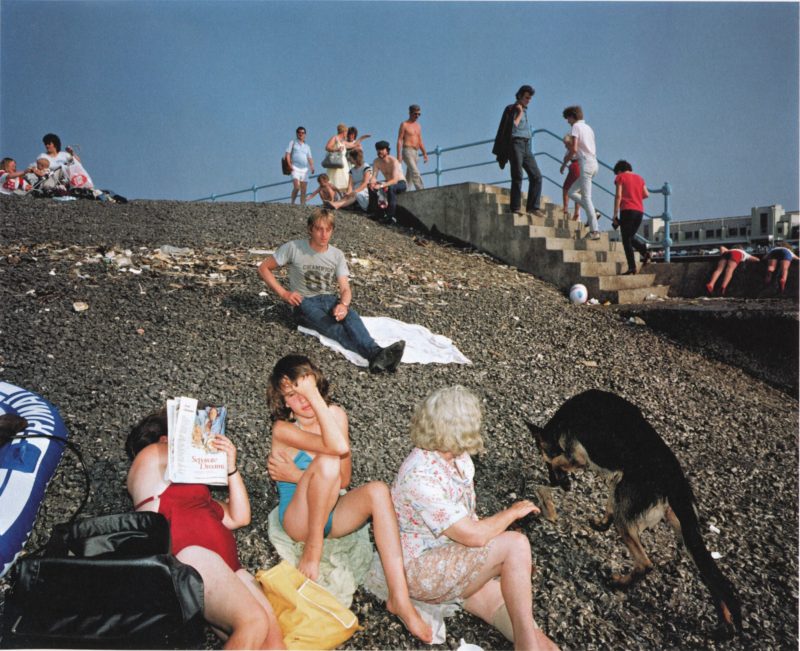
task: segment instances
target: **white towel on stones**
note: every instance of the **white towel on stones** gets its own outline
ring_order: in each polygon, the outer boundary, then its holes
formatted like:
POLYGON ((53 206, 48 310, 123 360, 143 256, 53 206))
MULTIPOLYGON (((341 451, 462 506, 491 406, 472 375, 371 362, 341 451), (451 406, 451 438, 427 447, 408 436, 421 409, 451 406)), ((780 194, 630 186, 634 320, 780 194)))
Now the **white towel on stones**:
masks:
MULTIPOLYGON (((361 317, 364 325, 377 344, 384 347, 401 339, 407 341, 402 359, 403 363, 416 364, 441 363, 471 364, 470 360, 462 354, 449 338, 434 333, 420 325, 407 323, 388 317, 361 317)), ((323 345, 330 347, 346 357, 349 361, 358 366, 367 367, 369 362, 357 353, 344 348, 341 344, 309 328, 299 326, 298 331, 317 337, 323 345)))

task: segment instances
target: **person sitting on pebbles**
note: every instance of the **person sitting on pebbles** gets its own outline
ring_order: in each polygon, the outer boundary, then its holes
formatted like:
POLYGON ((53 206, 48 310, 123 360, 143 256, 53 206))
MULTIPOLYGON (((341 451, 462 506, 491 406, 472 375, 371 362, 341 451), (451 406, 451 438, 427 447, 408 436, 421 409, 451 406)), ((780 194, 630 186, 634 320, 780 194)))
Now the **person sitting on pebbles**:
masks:
POLYGON ((309 194, 307 198, 307 202, 311 200, 318 195, 326 207, 332 207, 332 203, 340 196, 336 188, 333 187, 327 174, 320 174, 317 178, 319 186, 316 190, 309 194))
POLYGON ((278 361, 270 375, 267 396, 273 421, 271 453, 268 462, 269 475, 277 484, 279 495, 279 518, 287 534, 293 539, 305 543, 297 569, 312 580, 318 580, 324 538, 340 538, 354 532, 371 519, 374 538, 387 580, 389 594, 386 604, 388 610, 398 616, 410 632, 423 642, 431 643, 432 628, 425 623, 409 598, 397 523, 388 486, 381 481, 372 481, 340 494, 341 489, 349 489, 352 471, 352 460, 347 413, 340 407, 329 402, 329 383, 317 366, 303 355, 287 355, 278 361))
POLYGON ((414 447, 401 466, 390 491, 398 520, 409 594, 414 599, 432 604, 460 600, 464 609, 497 628, 517 649, 558 651, 558 647, 535 623, 532 612, 532 561, 530 544, 526 534, 506 530, 516 521, 540 510, 531 501, 521 500, 485 518, 479 518, 476 513, 475 470, 471 455, 484 450, 481 428, 483 416, 480 399, 465 387, 458 385, 435 390, 415 409, 409 435, 414 447))
POLYGON ((259 265, 259 274, 270 289, 293 308, 296 316, 303 325, 337 342, 347 349, 357 353, 366 359, 372 372, 388 371, 393 373, 398 368, 405 348, 405 341, 399 340, 384 348, 378 345, 369 333, 357 312, 351 308, 352 292, 349 283, 349 271, 342 251, 329 244, 335 225, 335 214, 325 208, 315 210, 308 219, 309 240, 294 240, 284 244, 259 265), (289 291, 276 279, 273 270, 285 265, 289 266, 289 291))

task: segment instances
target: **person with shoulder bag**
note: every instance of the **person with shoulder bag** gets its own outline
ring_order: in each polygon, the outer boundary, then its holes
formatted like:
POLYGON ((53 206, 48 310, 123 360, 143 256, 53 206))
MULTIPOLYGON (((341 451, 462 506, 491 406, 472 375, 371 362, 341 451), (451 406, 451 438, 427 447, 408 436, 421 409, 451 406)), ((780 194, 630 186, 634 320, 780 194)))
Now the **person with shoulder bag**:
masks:
POLYGON ((314 163, 309 145, 305 143, 306 131, 305 127, 299 126, 296 131, 296 140, 291 140, 282 159, 282 170, 285 175, 291 175, 293 186, 290 203, 294 204, 298 194, 300 194, 300 205, 306 205, 306 195, 309 173, 314 175, 314 163))

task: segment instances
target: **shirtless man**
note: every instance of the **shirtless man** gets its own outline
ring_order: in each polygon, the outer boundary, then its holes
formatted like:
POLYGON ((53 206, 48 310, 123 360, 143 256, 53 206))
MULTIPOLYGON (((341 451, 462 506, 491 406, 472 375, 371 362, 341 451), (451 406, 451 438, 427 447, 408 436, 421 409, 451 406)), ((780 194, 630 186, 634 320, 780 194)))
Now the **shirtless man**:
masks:
POLYGON ((410 184, 416 189, 423 189, 424 187, 417 165, 418 154, 421 150, 424 163, 428 163, 428 156, 422 139, 420 126, 417 122, 422 113, 419 105, 413 104, 409 107, 409 119, 401 123, 399 130, 397 144, 397 150, 401 160, 406 164, 406 176, 410 184))
POLYGON ((375 144, 378 157, 372 163, 373 175, 369 184, 370 196, 370 204, 377 200, 378 189, 385 192, 387 205, 385 207, 386 215, 390 220, 395 221, 396 205, 396 195, 406 191, 406 180, 403 174, 401 162, 389 154, 390 146, 388 142, 382 140, 375 144), (378 172, 383 175, 384 181, 378 181, 378 172))

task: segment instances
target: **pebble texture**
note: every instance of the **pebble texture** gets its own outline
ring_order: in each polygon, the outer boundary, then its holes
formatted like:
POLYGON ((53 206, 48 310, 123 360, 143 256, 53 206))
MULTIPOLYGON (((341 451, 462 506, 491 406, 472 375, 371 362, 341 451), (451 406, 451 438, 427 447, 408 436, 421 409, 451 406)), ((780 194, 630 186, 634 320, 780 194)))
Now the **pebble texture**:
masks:
MULTIPOLYGON (((240 449, 240 464, 253 504, 253 524, 236 532, 243 564, 252 570, 275 563, 276 556, 266 538, 267 513, 276 503, 275 490, 264 469, 269 447, 269 420, 264 397, 267 376, 278 357, 291 352, 309 353, 332 381, 334 399, 349 413, 354 453, 354 485, 375 479, 389 482, 409 449, 407 429, 413 407, 433 388, 461 382, 484 398, 486 454, 476 462, 480 514, 488 515, 523 496, 536 500, 535 486, 548 480, 524 420, 543 424, 566 398, 591 387, 614 391, 635 402, 677 455, 696 493, 702 529, 708 548, 721 554, 719 566, 739 590, 743 605, 745 636, 718 644, 709 637, 717 616, 691 561, 664 523, 642 536, 656 569, 627 593, 608 590, 603 578, 630 565, 628 554, 613 530, 601 534, 588 527, 588 517, 601 513, 605 497, 602 481, 590 473, 577 478, 570 493, 553 492, 558 521, 534 520, 527 528, 534 556, 535 620, 564 649, 747 648, 798 648, 798 399, 738 370, 603 308, 573 307, 554 287, 476 253, 433 242, 416 232, 340 212, 333 242, 351 259, 354 305, 363 315, 388 315, 448 335, 473 362, 472 366, 402 366, 395 375, 373 377, 295 330, 288 307, 266 291, 255 270, 265 251, 304 234, 307 209, 273 204, 141 202, 119 205, 4 199, 0 200, 0 377, 41 394, 58 406, 72 436, 82 447, 93 481, 87 516, 131 509, 125 486, 127 463, 122 444, 132 423, 174 395, 190 395, 228 405, 228 431, 240 449)), ((353 605, 365 628, 345 645, 354 649, 419 648, 415 639, 374 599, 360 590, 353 605)), ((83 492, 82 480, 73 458, 67 453, 50 487, 28 548, 43 542, 53 525, 69 518, 83 492)), ((506 640, 481 621, 465 613, 448 620, 447 648, 456 648, 461 637, 486 649, 508 648, 506 640)), ((221 647, 209 634, 207 648, 221 647)))

